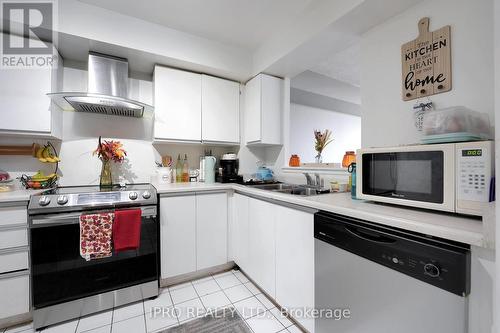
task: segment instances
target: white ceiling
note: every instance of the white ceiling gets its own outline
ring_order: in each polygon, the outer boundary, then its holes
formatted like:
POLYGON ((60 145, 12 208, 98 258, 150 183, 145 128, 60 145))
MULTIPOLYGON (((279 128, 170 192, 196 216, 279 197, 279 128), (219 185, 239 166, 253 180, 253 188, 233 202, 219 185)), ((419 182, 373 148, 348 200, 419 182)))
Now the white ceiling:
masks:
POLYGON ((326 57, 326 58, 309 70, 349 84, 359 87, 360 83, 361 68, 360 67, 360 43, 356 42, 347 48, 339 52, 326 57))
POLYGON ((146 1, 128 0, 78 0, 82 2, 101 7, 106 9, 178 30, 224 43, 242 47, 249 50, 255 50, 278 27, 291 21, 305 9, 313 0, 167 0, 150 0, 146 1))

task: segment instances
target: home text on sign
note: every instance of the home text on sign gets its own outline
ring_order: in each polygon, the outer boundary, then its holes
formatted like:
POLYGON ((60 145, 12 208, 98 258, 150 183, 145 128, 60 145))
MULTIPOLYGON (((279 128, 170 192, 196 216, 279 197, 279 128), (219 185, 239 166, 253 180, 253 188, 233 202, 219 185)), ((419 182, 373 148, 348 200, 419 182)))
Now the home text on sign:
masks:
POLYGON ((402 65, 402 94, 403 100, 410 100, 435 94, 445 92, 451 90, 451 79, 450 26, 446 26, 433 32, 429 32, 429 18, 424 18, 419 21, 419 34, 418 38, 403 45, 401 49, 402 65))

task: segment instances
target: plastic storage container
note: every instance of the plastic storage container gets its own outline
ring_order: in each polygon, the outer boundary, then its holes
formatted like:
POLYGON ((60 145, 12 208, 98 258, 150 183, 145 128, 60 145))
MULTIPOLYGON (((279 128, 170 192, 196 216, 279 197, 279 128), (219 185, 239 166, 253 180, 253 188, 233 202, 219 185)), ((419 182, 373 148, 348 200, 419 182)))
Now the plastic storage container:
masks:
POLYGON ((422 141, 426 143, 454 142, 465 141, 484 140, 491 139, 491 130, 489 118, 487 114, 474 111, 462 106, 457 106, 438 110, 425 112, 423 120, 423 131, 425 135, 422 141))

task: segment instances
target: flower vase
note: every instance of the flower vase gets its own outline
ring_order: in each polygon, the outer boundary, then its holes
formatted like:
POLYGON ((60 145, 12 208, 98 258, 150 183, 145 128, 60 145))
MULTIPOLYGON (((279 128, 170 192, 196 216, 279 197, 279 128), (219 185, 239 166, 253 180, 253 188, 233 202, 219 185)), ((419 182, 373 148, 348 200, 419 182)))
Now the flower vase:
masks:
POLYGON ((321 152, 317 152, 319 153, 315 156, 315 163, 320 164, 322 163, 322 157, 321 152))
POLYGON ((100 178, 100 186, 103 187, 111 187, 112 185, 112 181, 111 164, 110 160, 102 160, 102 166, 100 178))

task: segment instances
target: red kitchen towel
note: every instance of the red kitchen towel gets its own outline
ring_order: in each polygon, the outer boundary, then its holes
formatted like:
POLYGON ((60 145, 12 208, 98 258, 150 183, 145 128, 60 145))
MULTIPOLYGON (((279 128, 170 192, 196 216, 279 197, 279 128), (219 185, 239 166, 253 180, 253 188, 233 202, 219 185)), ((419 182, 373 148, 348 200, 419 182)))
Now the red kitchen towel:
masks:
POLYGON ((142 214, 141 209, 128 209, 126 210, 119 210, 115 211, 115 217, 113 225, 113 243, 115 252, 138 249, 140 245, 141 223, 141 216, 142 214))
POLYGON ((82 214, 79 219, 80 229, 80 253, 81 257, 88 261, 93 259, 104 258, 112 255, 111 245, 112 229, 114 213, 99 213, 97 214, 82 214))

